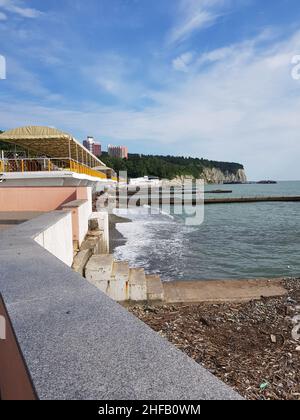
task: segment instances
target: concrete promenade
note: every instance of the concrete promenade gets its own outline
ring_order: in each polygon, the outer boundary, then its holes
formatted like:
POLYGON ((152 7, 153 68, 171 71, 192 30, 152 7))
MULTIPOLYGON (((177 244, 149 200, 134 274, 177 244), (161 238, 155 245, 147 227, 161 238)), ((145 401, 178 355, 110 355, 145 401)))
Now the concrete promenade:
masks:
POLYGON ((124 309, 39 245, 34 239, 66 216, 66 211, 49 213, 7 230, 0 231, 0 288, 11 322, 39 399, 104 400, 135 400, 139 399, 154 400, 200 400, 241 399, 239 395, 198 364, 193 361, 124 309))

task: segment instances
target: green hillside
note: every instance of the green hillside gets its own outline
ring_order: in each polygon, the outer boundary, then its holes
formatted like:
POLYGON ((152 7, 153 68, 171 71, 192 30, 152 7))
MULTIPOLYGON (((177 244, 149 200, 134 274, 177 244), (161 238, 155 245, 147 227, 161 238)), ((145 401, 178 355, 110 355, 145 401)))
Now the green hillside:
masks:
POLYGON ((142 177, 148 175, 168 179, 173 179, 179 176, 192 176, 199 179, 205 168, 215 168, 220 169, 223 173, 227 172, 231 174, 236 174, 240 169, 244 169, 243 165, 237 163, 219 162, 196 158, 174 157, 176 156, 156 156, 144 155, 130 154, 128 160, 111 158, 105 153, 101 156, 101 160, 108 166, 113 168, 117 172, 122 171, 127 171, 130 178, 142 177))

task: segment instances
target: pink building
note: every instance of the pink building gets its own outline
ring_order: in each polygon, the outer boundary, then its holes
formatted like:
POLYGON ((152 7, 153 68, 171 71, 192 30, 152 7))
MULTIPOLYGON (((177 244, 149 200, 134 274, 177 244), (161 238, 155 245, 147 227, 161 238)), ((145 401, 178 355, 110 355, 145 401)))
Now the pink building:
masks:
POLYGON ((86 140, 83 143, 84 147, 87 149, 96 156, 101 156, 102 152, 101 144, 96 142, 94 138, 95 137, 88 136, 86 140))
POLYGON ((109 145, 108 148, 108 153, 110 157, 124 159, 128 159, 128 148, 125 146, 115 146, 109 145))

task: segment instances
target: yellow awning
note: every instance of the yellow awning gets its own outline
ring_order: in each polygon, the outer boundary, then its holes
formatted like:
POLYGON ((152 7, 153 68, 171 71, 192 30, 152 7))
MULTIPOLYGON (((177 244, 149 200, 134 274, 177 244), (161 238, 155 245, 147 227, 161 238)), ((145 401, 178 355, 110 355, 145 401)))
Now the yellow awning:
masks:
POLYGON ((0 134, 0 140, 9 143, 14 144, 39 156, 46 156, 50 158, 69 158, 93 168, 101 166, 106 168, 106 165, 99 159, 95 156, 73 137, 70 135, 54 128, 37 126, 27 126, 10 130, 0 134))

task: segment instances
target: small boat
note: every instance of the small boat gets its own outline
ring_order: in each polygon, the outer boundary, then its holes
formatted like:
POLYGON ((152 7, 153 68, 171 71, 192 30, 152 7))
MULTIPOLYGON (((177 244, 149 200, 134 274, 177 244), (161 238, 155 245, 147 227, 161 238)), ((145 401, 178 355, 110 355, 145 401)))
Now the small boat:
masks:
POLYGON ((269 185, 270 184, 277 184, 277 181, 267 180, 263 180, 258 182, 256 183, 258 184, 265 184, 269 185))
POLYGON ((244 184, 243 182, 237 181, 232 181, 230 182, 223 182, 223 185, 237 185, 244 184))
POLYGON ((232 190, 214 190, 210 191, 205 191, 205 194, 229 194, 233 192, 232 190))

